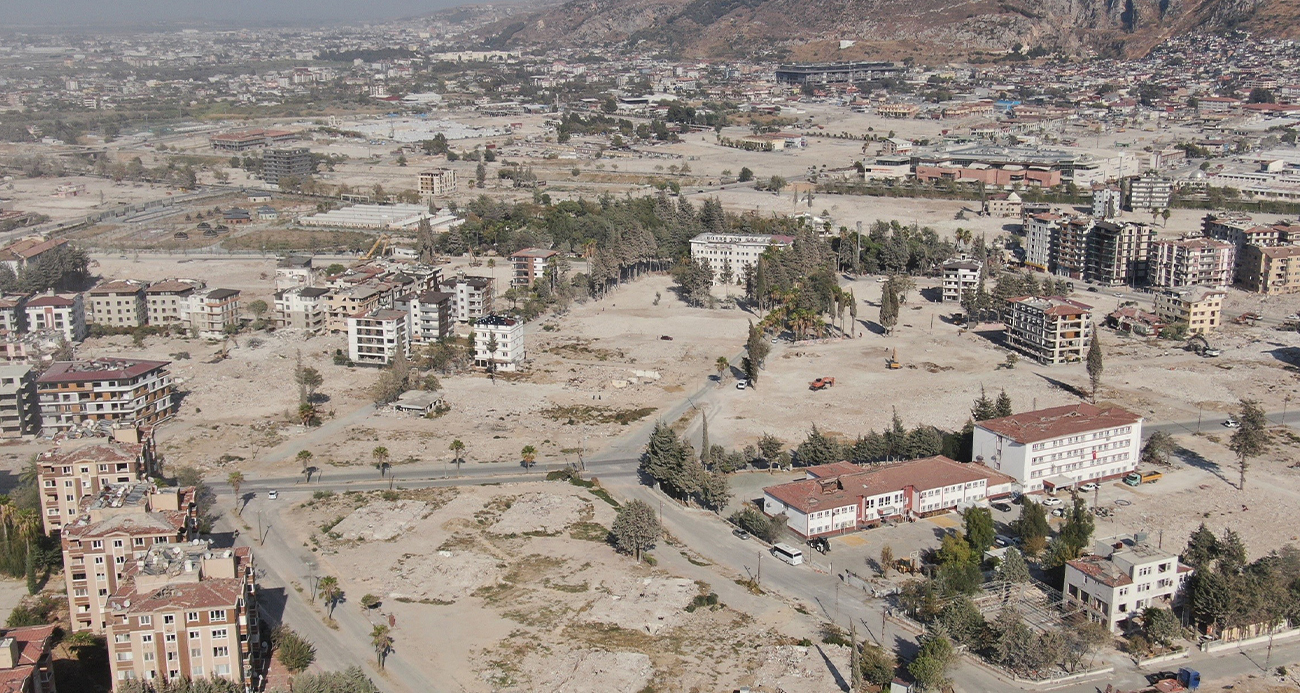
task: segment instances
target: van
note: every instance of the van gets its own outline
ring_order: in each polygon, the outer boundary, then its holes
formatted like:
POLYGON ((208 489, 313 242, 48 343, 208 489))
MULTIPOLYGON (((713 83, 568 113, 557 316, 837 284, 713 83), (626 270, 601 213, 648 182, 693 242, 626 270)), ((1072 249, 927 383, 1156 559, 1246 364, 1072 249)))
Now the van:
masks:
POLYGON ((773 545, 771 551, 772 555, 778 559, 791 565, 799 565, 803 563, 803 556, 802 551, 783 543, 778 543, 773 545))

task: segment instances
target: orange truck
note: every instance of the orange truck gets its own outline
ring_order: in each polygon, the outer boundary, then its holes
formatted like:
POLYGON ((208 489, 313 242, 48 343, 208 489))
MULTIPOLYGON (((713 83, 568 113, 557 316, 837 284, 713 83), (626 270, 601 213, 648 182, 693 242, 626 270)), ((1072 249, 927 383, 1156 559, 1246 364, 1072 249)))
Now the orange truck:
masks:
POLYGON ((810 383, 810 390, 814 391, 818 391, 829 388, 834 386, 836 380, 832 377, 823 377, 815 380, 810 383))

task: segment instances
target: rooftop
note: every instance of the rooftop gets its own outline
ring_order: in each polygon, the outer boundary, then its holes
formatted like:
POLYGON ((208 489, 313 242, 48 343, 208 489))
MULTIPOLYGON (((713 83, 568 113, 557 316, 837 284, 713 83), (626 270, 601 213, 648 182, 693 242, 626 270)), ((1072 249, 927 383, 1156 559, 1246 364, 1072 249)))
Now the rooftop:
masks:
POLYGON ((1118 407, 1103 409, 1088 403, 1080 403, 1018 414, 1006 417, 977 422, 976 426, 1023 444, 1037 442, 1085 432, 1108 429, 1141 423, 1143 417, 1118 407))
POLYGON ((54 362, 45 373, 38 378, 38 383, 81 382, 113 380, 130 380, 160 369, 166 368, 170 362, 159 361, 131 360, 106 357, 87 361, 66 361, 54 362))
POLYGON ((920 491, 982 480, 991 485, 1011 483, 1014 479, 979 464, 962 464, 941 455, 892 464, 863 467, 846 462, 841 462, 810 468, 808 473, 817 477, 764 488, 764 492, 789 506, 804 512, 856 504, 860 498, 867 498, 900 491, 910 487, 920 491))

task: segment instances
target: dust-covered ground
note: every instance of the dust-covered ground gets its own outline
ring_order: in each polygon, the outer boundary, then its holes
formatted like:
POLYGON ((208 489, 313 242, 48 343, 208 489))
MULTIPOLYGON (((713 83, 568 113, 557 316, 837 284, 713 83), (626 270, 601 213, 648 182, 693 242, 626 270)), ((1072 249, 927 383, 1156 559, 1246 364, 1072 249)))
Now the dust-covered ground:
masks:
MULTIPOLYGON (((560 480, 511 485, 342 494, 306 501, 287 515, 293 531, 319 555, 322 572, 338 576, 351 603, 370 593, 382 601, 375 619, 391 615, 404 656, 430 676, 448 677, 466 691, 587 691, 730 690, 747 684, 757 691, 799 693, 836 689, 838 676, 847 679, 848 648, 820 643, 813 620, 796 612, 776 621, 728 604, 733 594, 742 605, 779 599, 755 596, 719 574, 713 582, 681 577, 614 551, 605 538, 617 511, 597 491, 560 480)), ((675 551, 665 540, 653 553, 675 551)))

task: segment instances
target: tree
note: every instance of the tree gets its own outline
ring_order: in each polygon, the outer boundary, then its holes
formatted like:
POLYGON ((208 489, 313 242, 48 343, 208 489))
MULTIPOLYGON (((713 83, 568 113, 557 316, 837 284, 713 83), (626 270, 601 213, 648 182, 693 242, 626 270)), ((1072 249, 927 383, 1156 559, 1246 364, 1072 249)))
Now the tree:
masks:
POLYGON ((305 471, 309 466, 313 457, 313 453, 310 451, 305 449, 298 452, 296 456, 297 460, 305 471))
POLYGON ((998 418, 997 406, 993 401, 988 398, 983 386, 981 386, 980 395, 974 403, 971 409, 971 414, 972 420, 978 422, 998 418))
POLYGON ((295 382, 302 388, 305 395, 304 400, 309 402, 313 398, 316 391, 323 383, 323 377, 317 369, 310 367, 298 367, 295 373, 295 382))
POLYGON ((1174 642, 1182 637, 1182 629, 1179 620, 1170 610, 1157 607, 1148 607, 1142 613, 1143 628, 1146 636, 1150 641, 1165 647, 1171 647, 1174 642))
POLYGON ((320 425, 319 413, 315 406, 309 402, 304 402, 299 405, 298 412, 299 419, 303 426, 307 427, 320 425))
POLYGON ((1205 523, 1201 523, 1197 530, 1192 533, 1187 546, 1182 555, 1182 560, 1189 566, 1199 572, 1209 568, 1220 552, 1217 539, 1211 530, 1209 530, 1205 523))
POLYGON ((972 506, 964 511, 963 515, 966 539, 975 555, 980 556, 992 545, 996 534, 991 511, 987 508, 972 506))
POLYGON ((947 682, 946 672, 954 657, 952 644, 947 637, 940 635, 927 637, 916 658, 908 665, 908 671, 922 689, 926 691, 939 691, 947 682))
POLYGON ((372 451, 372 456, 375 468, 381 472, 381 478, 385 476, 386 472, 391 466, 388 461, 390 454, 387 448, 383 446, 377 446, 372 451))
POLYGON ((1096 396, 1101 380, 1104 368, 1103 357, 1100 344, 1099 333, 1094 329, 1086 358, 1086 369, 1090 380, 1091 390, 1090 394, 1092 401, 1096 402, 1096 396))
POLYGON ((720 471, 704 474, 701 480, 699 494, 701 505, 708 509, 720 514, 732 498, 732 493, 727 475, 720 471))
POLYGON ((251 302, 247 305, 247 309, 256 319, 260 321, 264 315, 268 312, 269 308, 268 304, 263 300, 259 299, 251 302))
POLYGON ((800 444, 796 450, 796 460, 800 466, 813 466, 833 463, 843 460, 843 448, 838 441, 820 432, 815 423, 807 435, 805 441, 800 444))
POLYGON ((320 578, 317 584, 318 594, 327 607, 330 619, 334 609, 337 604, 343 597, 344 593, 339 584, 337 578, 330 576, 325 576, 320 578))
POLYGON ((36 595, 40 590, 40 585, 37 577, 35 552, 32 548, 30 539, 26 545, 26 552, 24 560, 24 567, 26 586, 29 595, 36 595))
POLYGON ((537 449, 532 445, 525 445, 521 451, 521 458, 526 468, 533 466, 537 456, 537 449))
POLYGON ((881 548, 879 557, 880 569, 883 576, 887 577, 894 563, 895 558, 892 547, 887 544, 881 548))
POLYGON ((1148 439, 1142 450, 1141 457, 1143 463, 1151 464, 1169 465, 1169 455, 1177 448, 1172 435, 1164 431, 1155 431, 1148 439))
POLYGON ((864 643, 860 647, 860 652, 858 660, 862 680, 877 687, 882 687, 887 685, 894 679, 897 666, 897 662, 893 656, 881 647, 872 643, 864 643))
POLYGON ((376 655, 377 662, 381 670, 385 668, 386 658, 393 650, 394 640, 390 628, 386 625, 380 624, 374 626, 371 633, 371 643, 376 655))
POLYGON ((1058 540, 1067 548, 1070 555, 1067 560, 1077 558, 1088 545, 1094 530, 1094 517, 1088 510, 1085 500, 1080 496, 1075 495, 1073 503, 1065 518, 1065 522, 1058 535, 1058 540))
POLYGON ((730 367, 730 363, 726 356, 719 356, 715 361, 715 367, 718 373, 719 382, 720 386, 723 381, 724 375, 730 367))
POLYGON ((1028 583, 1031 577, 1028 566, 1021 552, 1013 547, 1009 547, 1004 554, 1002 561, 998 566, 998 577, 1003 581, 1020 584, 1028 583))
POLYGON ((654 510, 646 503, 638 499, 633 499, 621 507, 611 529, 611 534, 616 546, 620 551, 633 554, 639 563, 642 553, 653 547, 661 534, 661 528, 654 510))
POLYGON ((245 480, 244 475, 239 471, 233 471, 228 474, 227 481, 236 499, 236 504, 237 514, 242 514, 242 506, 240 492, 241 487, 245 480))
POLYGON ((448 448, 453 453, 455 462, 459 470, 461 463, 462 465, 463 454, 466 448, 465 444, 459 439, 454 439, 448 448))
POLYGON ((879 317, 879 323, 886 333, 891 333, 898 320, 899 312, 899 299, 896 285, 892 276, 883 286, 879 317))
POLYGON ((273 631, 272 636, 276 659, 292 674, 297 674, 305 670, 316 660, 316 650, 313 644, 294 631, 284 626, 280 626, 273 631))
POLYGON ((738 182, 748 182, 754 180, 754 174, 752 170, 747 167, 742 167, 739 174, 738 178, 738 182))
POLYGON ((768 464, 770 469, 774 464, 783 449, 784 444, 782 440, 769 433, 764 433, 757 442, 757 446, 764 459, 768 464))
POLYGON ((372 594, 365 594, 360 601, 360 606, 368 611, 378 607, 381 603, 380 597, 372 594))
POLYGON ((1019 518, 1011 524, 1013 529, 1022 540, 1022 546, 1032 554, 1037 552, 1030 551, 1031 540, 1036 543, 1046 538, 1050 533, 1050 526, 1047 520, 1047 515, 1042 505, 1026 497, 1022 497, 1022 503, 1019 518))
POLYGON ((1240 424, 1231 437, 1228 447, 1238 456, 1240 471, 1239 489, 1245 490, 1246 476, 1250 459, 1263 453, 1268 448, 1269 438, 1267 427, 1268 423, 1264 413, 1256 400, 1242 399, 1237 419, 1240 424))
POLYGON ((995 413, 997 418, 1007 417, 1014 414, 1013 405, 1010 397, 1003 388, 996 401, 995 408, 995 413))

